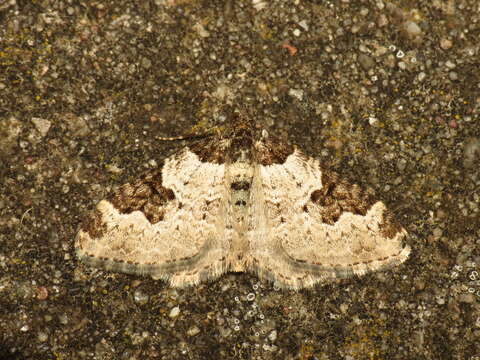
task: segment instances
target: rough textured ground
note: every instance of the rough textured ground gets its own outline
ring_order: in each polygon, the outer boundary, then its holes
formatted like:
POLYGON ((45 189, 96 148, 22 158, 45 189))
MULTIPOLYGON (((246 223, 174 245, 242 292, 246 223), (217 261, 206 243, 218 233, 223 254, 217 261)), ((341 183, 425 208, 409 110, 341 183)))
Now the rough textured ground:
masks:
POLYGON ((103 1, 6 0, 0 6, 0 359, 19 359, 480 359, 480 174, 480 9, 477 0, 373 1, 191 1, 187 0, 103 1), (412 256, 405 264, 389 272, 347 280, 299 292, 280 291, 248 274, 230 274, 215 282, 183 290, 170 290, 161 281, 92 270, 79 265, 73 255, 73 239, 82 216, 115 186, 132 179, 181 145, 157 141, 154 136, 171 136, 225 122, 225 108, 247 112, 274 133, 298 144, 347 178, 371 186, 396 213, 411 235, 412 256))

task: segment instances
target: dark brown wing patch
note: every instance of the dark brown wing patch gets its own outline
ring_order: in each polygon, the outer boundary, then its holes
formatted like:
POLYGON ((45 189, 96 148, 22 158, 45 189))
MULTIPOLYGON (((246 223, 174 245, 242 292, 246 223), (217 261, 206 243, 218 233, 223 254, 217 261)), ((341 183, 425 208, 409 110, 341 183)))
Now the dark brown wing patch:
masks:
POLYGON ((205 162, 217 164, 221 164, 225 163, 225 147, 222 140, 215 137, 211 138, 205 139, 197 142, 189 146, 189 149, 199 157, 200 161, 205 162))
POLYGON ((139 211, 143 212, 147 219, 153 224, 163 220, 164 212, 162 209, 166 203, 175 199, 175 195, 173 191, 162 186, 162 179, 161 170, 163 164, 158 169, 144 174, 132 184, 128 183, 123 185, 111 196, 108 199, 119 212, 123 214, 128 214, 134 211, 139 211))
POLYGON ((269 136, 269 137, 263 140, 257 144, 256 159, 257 162, 264 166, 267 166, 275 164, 281 164, 285 163, 286 159, 294 152, 294 146, 287 143, 283 143, 269 136))
POLYGON ((387 210, 384 213, 383 220, 379 225, 380 233, 385 237, 389 239, 393 239, 396 235, 398 232, 402 231, 402 227, 394 218, 391 212, 387 210))
POLYGON ((99 210, 95 209, 88 214, 83 221, 80 228, 85 232, 93 239, 101 238, 104 234, 107 229, 106 225, 102 220, 102 215, 99 210))
POLYGON ((325 223, 332 225, 337 221, 343 212, 348 212, 359 215, 364 216, 372 206, 376 202, 371 191, 364 191, 357 185, 353 184, 349 184, 339 179, 338 175, 322 168, 322 188, 312 191, 310 198, 311 202, 317 205, 325 223))

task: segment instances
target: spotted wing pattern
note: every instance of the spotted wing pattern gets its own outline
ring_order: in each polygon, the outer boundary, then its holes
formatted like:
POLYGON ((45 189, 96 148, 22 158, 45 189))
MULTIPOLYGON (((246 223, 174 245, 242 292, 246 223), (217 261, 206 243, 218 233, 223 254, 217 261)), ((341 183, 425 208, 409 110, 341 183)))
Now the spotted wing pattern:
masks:
POLYGON ((178 154, 166 159, 159 168, 143 175, 135 182, 123 185, 109 198, 101 201, 83 223, 76 239, 76 251, 79 258, 89 265, 120 272, 149 275, 167 280, 174 286, 181 286, 195 284, 205 279, 217 277, 226 271, 225 259, 229 244, 229 233, 223 221, 225 191, 224 182, 224 165, 201 162, 197 155, 186 148, 178 154))
POLYGON ((408 233, 394 219, 382 201, 377 201, 367 192, 363 191, 360 187, 341 180, 337 175, 322 168, 318 160, 306 156, 298 149, 281 164, 274 164, 266 166, 259 166, 257 184, 254 188, 263 205, 258 207, 256 217, 265 219, 259 221, 264 224, 264 229, 257 229, 250 234, 253 268, 263 277, 274 280, 279 286, 296 289, 306 287, 334 278, 343 278, 355 275, 362 275, 370 271, 385 269, 405 261, 410 252, 410 248, 402 243, 408 233))

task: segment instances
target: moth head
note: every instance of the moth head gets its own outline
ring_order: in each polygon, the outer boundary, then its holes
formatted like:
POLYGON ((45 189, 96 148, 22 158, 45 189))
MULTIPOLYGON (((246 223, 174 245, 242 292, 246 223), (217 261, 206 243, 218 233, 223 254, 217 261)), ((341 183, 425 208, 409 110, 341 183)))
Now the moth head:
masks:
MULTIPOLYGON (((255 135, 255 129, 254 122, 248 118, 243 117, 237 114, 236 114, 231 120, 225 130, 222 137, 233 140, 235 143, 235 139, 239 140, 242 139, 248 139, 248 138, 252 139, 255 135)), ((239 142, 244 142, 243 140, 239 142)))

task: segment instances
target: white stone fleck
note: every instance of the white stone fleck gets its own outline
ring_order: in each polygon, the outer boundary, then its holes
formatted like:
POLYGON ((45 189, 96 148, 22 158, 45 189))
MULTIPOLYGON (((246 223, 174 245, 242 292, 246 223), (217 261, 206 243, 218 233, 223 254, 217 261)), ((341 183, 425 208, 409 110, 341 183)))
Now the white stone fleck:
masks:
POLYGON ((51 126, 51 122, 48 120, 41 118, 37 117, 33 117, 32 120, 32 122, 35 126, 41 137, 45 137, 47 134, 51 126))
POLYGON ((178 316, 180 313, 180 308, 177 306, 176 306, 172 308, 169 313, 169 317, 173 319, 174 318, 178 317, 178 316))

